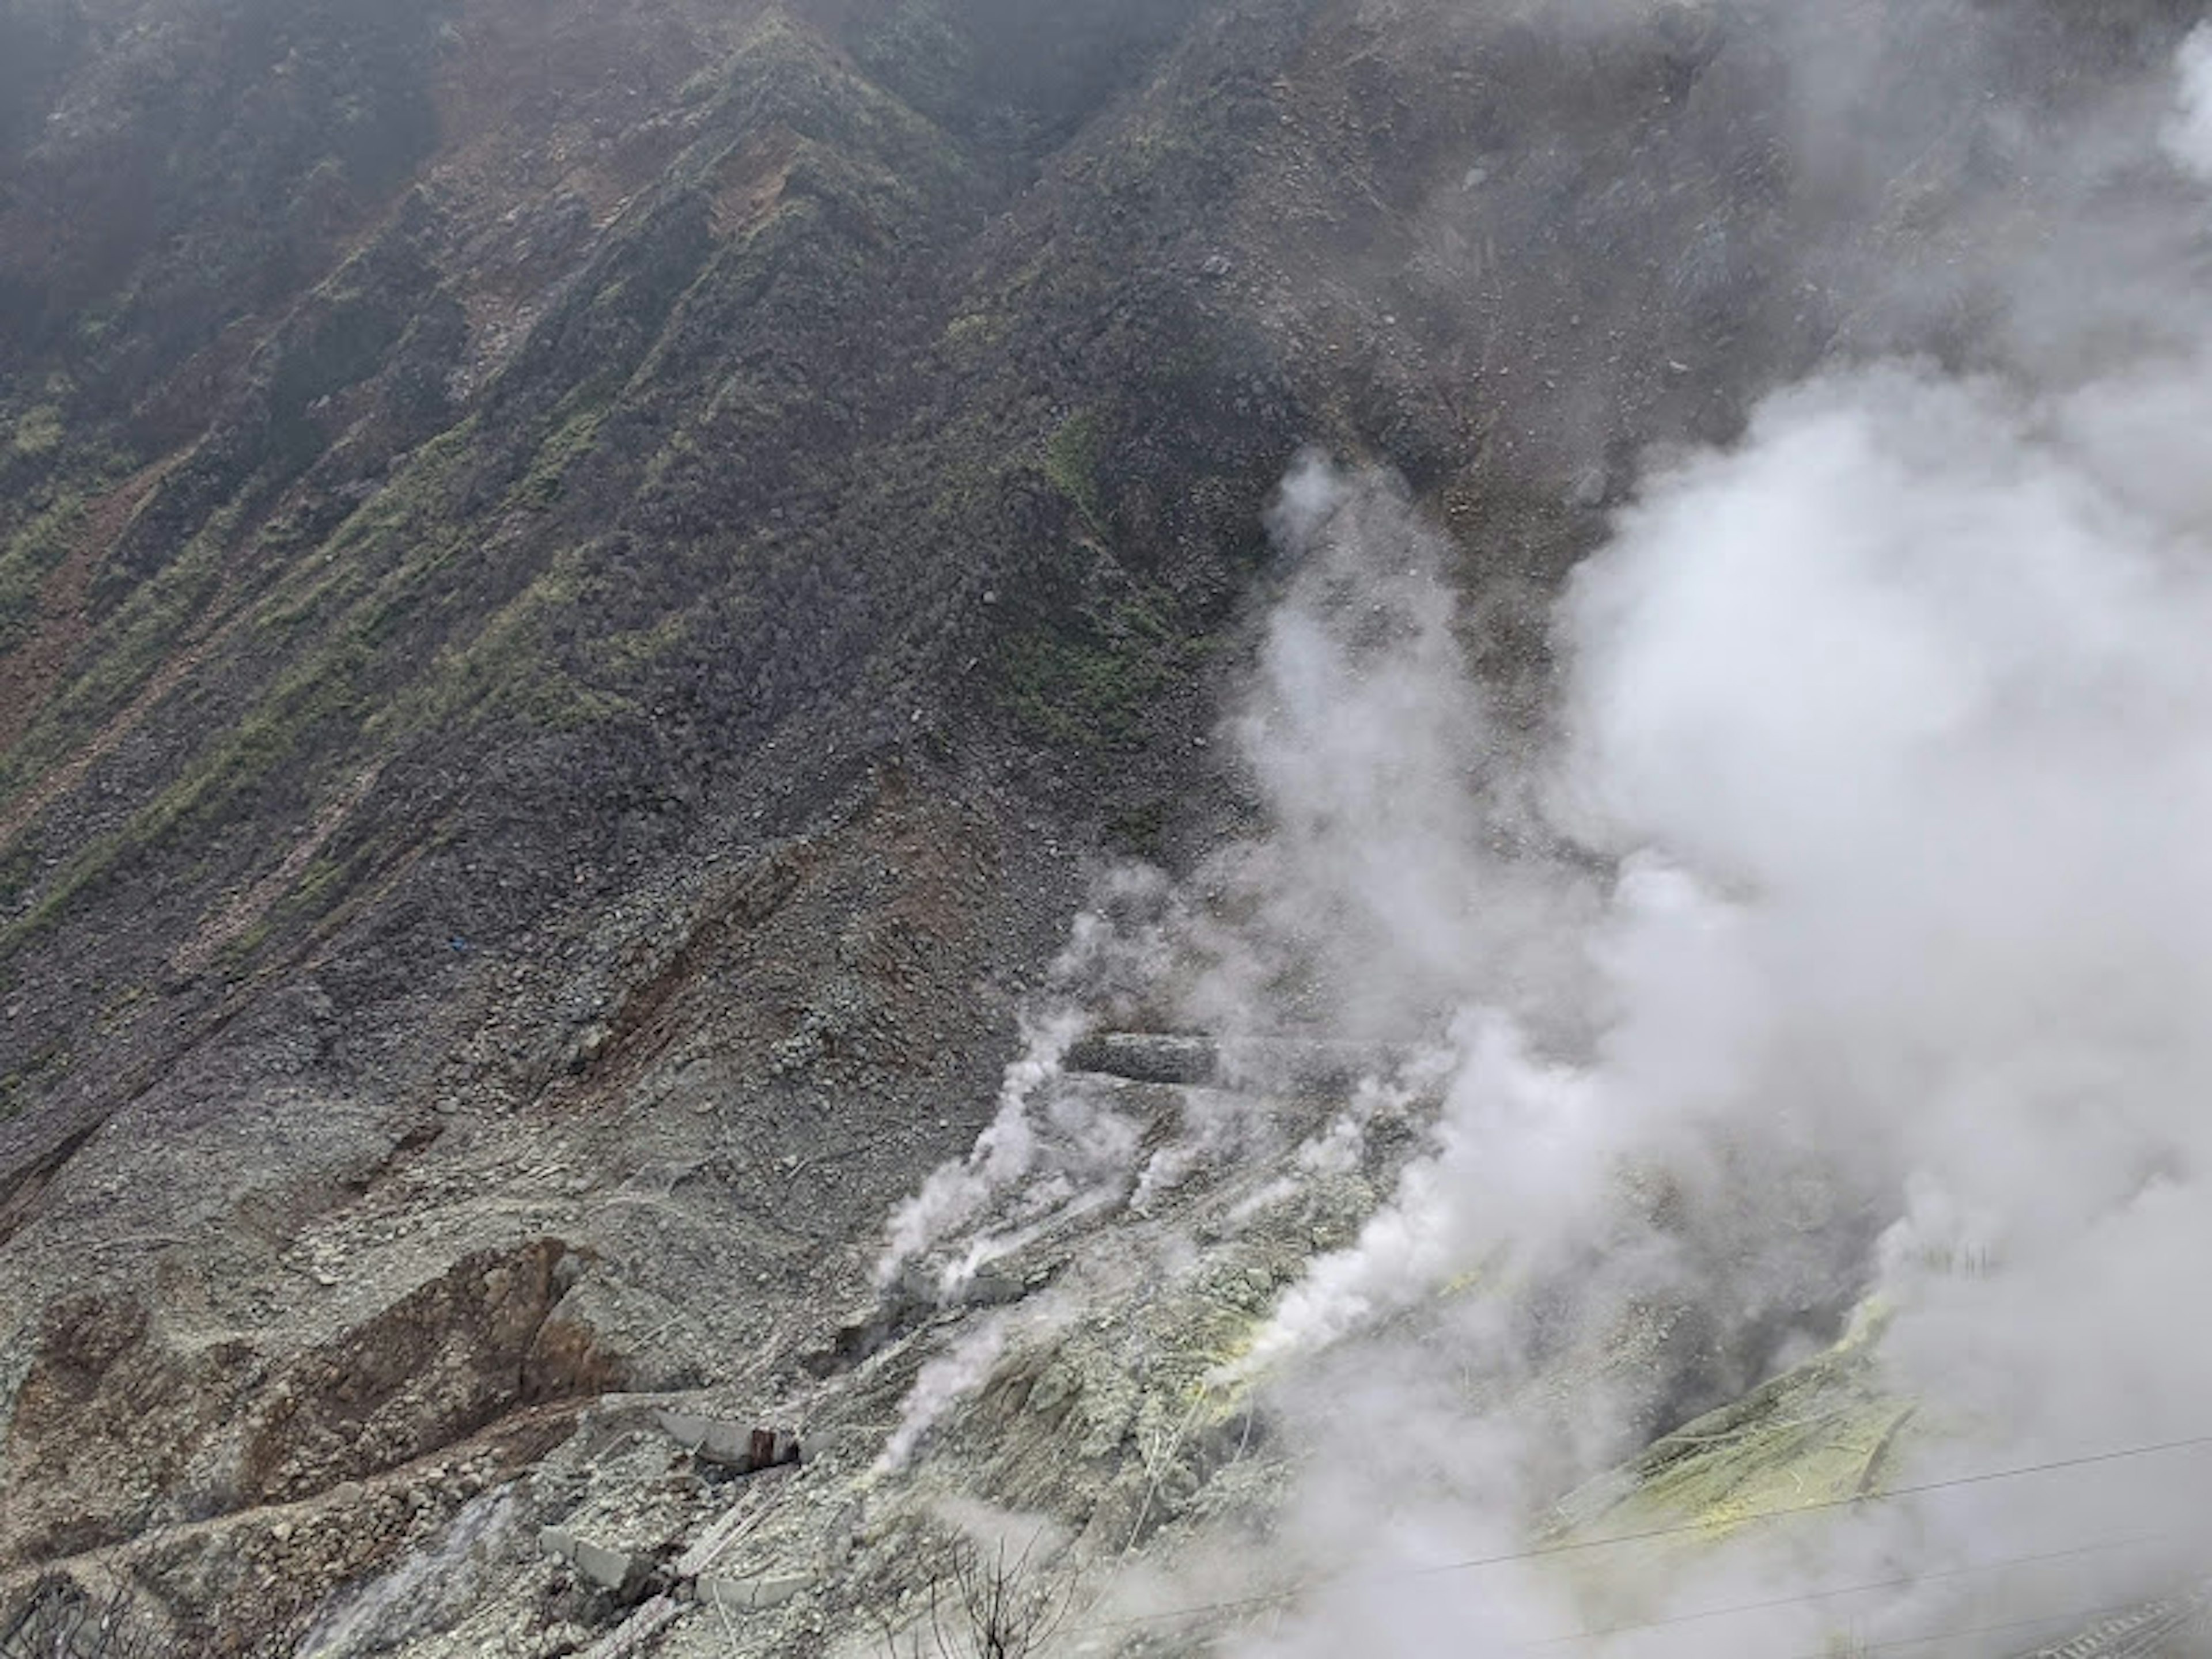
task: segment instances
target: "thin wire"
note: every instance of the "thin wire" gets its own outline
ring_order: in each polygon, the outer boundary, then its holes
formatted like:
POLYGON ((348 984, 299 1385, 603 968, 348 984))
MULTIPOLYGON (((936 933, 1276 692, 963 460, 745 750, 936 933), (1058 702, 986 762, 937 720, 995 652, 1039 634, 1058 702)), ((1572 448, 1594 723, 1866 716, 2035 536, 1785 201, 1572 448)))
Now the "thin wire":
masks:
MULTIPOLYGON (((1751 1511, 1729 1518, 1727 1528, 1836 1510, 1886 1502, 1941 1491, 2160 1455, 2212 1445, 2212 1433, 2151 1444, 1893 1487, 1879 1492, 1751 1511)), ((1592 1539, 1565 1540, 1522 1551, 1405 1570, 1404 1577, 1427 1577, 1613 1546, 1715 1531, 1712 1522, 1692 1522, 1592 1539)))
MULTIPOLYGON (((1877 1492, 1748 1512, 1729 1518, 1729 1528, 1841 1509, 1887 1502, 1942 1491, 2137 1459, 2212 1446, 2212 1433, 1907 1485, 1877 1492)), ((1692 1522, 1589 1539, 1568 1540, 1521 1550, 1375 1574, 1374 1582, 1386 1584, 1634 1543, 1713 1532, 1713 1523, 1692 1522)), ((1240 1612, 1285 1601, 1327 1580, 1310 1580, 1285 1589, 1190 1607, 1094 1622, 1073 1633, 1087 1633, 1218 1613, 1240 1612)))
POLYGON ((2010 1557, 1962 1566, 1711 1608, 1650 1620, 1568 1633, 1522 1643, 1522 1648, 1531 1650, 1789 1606, 1979 1575, 2021 1566, 2075 1558, 2163 1541, 2178 1534, 2170 1533, 2148 1534, 2051 1552, 2010 1557))

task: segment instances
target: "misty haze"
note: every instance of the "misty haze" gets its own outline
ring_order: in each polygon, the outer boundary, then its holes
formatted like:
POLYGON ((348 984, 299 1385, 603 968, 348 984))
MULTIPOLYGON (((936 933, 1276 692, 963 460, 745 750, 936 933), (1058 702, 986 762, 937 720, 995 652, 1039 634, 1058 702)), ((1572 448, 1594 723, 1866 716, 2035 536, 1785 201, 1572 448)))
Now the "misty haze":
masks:
POLYGON ((2212 1639, 2212 12, 2173 0, 0 0, 0 1659, 2205 1659, 2212 1639))

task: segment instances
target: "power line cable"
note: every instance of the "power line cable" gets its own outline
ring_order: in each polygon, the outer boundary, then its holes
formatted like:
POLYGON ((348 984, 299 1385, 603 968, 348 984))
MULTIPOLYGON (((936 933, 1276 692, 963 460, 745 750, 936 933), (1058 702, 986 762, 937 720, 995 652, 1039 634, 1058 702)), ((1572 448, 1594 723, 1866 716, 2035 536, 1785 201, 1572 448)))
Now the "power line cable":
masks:
MULTIPOLYGON (((1727 1528, 1886 1502, 1948 1490, 2212 1446, 2212 1433, 2169 1441, 1893 1487, 1881 1491, 1746 1512, 1729 1518, 1727 1528)), ((1715 1531, 1711 1522, 1691 1522, 1591 1539, 1567 1540, 1525 1550, 1404 1570, 1404 1577, 1427 1577, 1620 1545, 1715 1531)))
MULTIPOLYGON (((1881 1491, 1747 1512, 1729 1518, 1729 1528, 1886 1502, 1943 1491, 2212 1447, 2212 1433, 2201 1435, 1911 1484, 1881 1491)), ((1713 1532, 1711 1522, 1690 1522, 1588 1539, 1571 1539, 1520 1550, 1402 1569, 1371 1576, 1376 1583, 1404 1582, 1619 1546, 1713 1532)), ((1094 1622, 1083 1627, 1081 1634, 1249 1610, 1280 1604, 1329 1580, 1310 1580, 1283 1589, 1184 1607, 1094 1622)))
POLYGON ((2059 1550, 2009 1557, 1985 1562, 1706 1609, 1653 1620, 1539 1638, 1520 1644, 1524 1650, 1534 1650, 1754 1612, 1892 1589, 1900 1589, 2118 1550, 2164 1541, 2178 1534, 2170 1533, 2148 1534, 2059 1550))

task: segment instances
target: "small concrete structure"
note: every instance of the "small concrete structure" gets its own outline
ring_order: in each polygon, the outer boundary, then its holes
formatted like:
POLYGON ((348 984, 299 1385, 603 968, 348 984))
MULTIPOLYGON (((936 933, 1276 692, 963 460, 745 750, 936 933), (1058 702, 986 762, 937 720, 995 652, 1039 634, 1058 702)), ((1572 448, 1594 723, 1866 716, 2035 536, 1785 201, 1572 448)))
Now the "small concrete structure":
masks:
POLYGON ((814 1578, 809 1574, 789 1572, 741 1577, 717 1574, 702 1575, 696 1583, 696 1592, 701 1603, 731 1612, 763 1612, 779 1607, 813 1585, 814 1578))
POLYGON ((797 1436, 787 1431, 743 1426, 700 1415, 665 1409, 654 1413, 654 1420, 663 1431, 686 1449, 696 1460, 743 1475, 801 1462, 801 1448, 797 1436))
POLYGON ((541 1553, 568 1563, 586 1582, 614 1595, 626 1596, 637 1592, 652 1570, 650 1562, 630 1553, 592 1544, 561 1528, 549 1526, 540 1528, 538 1541, 541 1553))

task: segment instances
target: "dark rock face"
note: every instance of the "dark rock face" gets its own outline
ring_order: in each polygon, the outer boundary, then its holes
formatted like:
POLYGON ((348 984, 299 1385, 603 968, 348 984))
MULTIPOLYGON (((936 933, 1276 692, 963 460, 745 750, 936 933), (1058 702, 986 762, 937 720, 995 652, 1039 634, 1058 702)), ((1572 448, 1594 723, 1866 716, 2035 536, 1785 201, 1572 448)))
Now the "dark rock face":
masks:
POLYGON ((523 1401, 605 1389, 619 1379, 619 1367, 570 1334, 554 1333, 550 1352, 540 1352, 549 1314, 558 1299, 564 1248, 544 1239, 511 1254, 472 1255, 373 1318, 279 1368, 245 1437, 238 1477, 239 1497, 249 1505, 305 1496, 343 1480, 372 1475, 461 1441, 523 1401))
POLYGON ((629 1363, 586 1324, 554 1316, 574 1266, 560 1241, 538 1240, 514 1251, 477 1253, 372 1317, 291 1356, 276 1359, 242 1340, 193 1346, 158 1328, 146 1305, 128 1297, 88 1293, 49 1304, 5 1443, 11 1533, 4 1542, 9 1564, 70 1554, 127 1538, 152 1519, 195 1519, 308 1498, 348 1480, 370 1479, 462 1443, 515 1409, 607 1393, 628 1381, 629 1363))
MULTIPOLYGON (((1742 9, 1662 7, 1589 39, 1547 33, 1492 9, 1313 0, 811 0, 780 6, 671 0, 27 0, 0 10, 0 1565, 142 1541, 234 1651, 277 1642, 389 1545, 374 1501, 325 1516, 290 1600, 227 1601, 222 1519, 446 1455, 513 1468, 586 1395, 794 1369, 858 1295, 887 1204, 971 1137, 1088 866, 1115 855, 1185 863, 1246 808, 1209 737, 1268 567, 1260 514, 1288 458, 1309 441, 1395 466, 1459 539, 1474 655, 1529 721, 1540 719, 1545 595, 1601 527, 1644 445, 1728 434, 1752 395, 1837 348, 1961 350, 1974 261, 1884 216, 1889 180, 1816 172, 1791 148, 1789 72, 1742 9), (1853 303, 1848 258, 1949 272, 1924 311, 1877 337, 1853 303), (1812 202, 1834 246, 1794 234, 1812 202)), ((2165 51, 2189 8, 2001 8, 2023 66, 1997 95, 2058 112, 2112 68, 2165 51)), ((1942 123, 1896 135, 1939 196, 1988 162, 1942 123)), ((1220 1055, 1124 1060, 1186 1081, 1220 1055)))
POLYGON ((90 1294, 56 1302, 45 1309, 36 1356, 18 1395, 8 1440, 9 1565, 65 1555, 127 1537, 151 1517, 161 1496, 185 1476, 194 1443, 216 1428, 246 1392, 245 1355, 236 1349, 199 1356, 181 1355, 152 1337, 146 1306, 133 1298, 90 1294))

